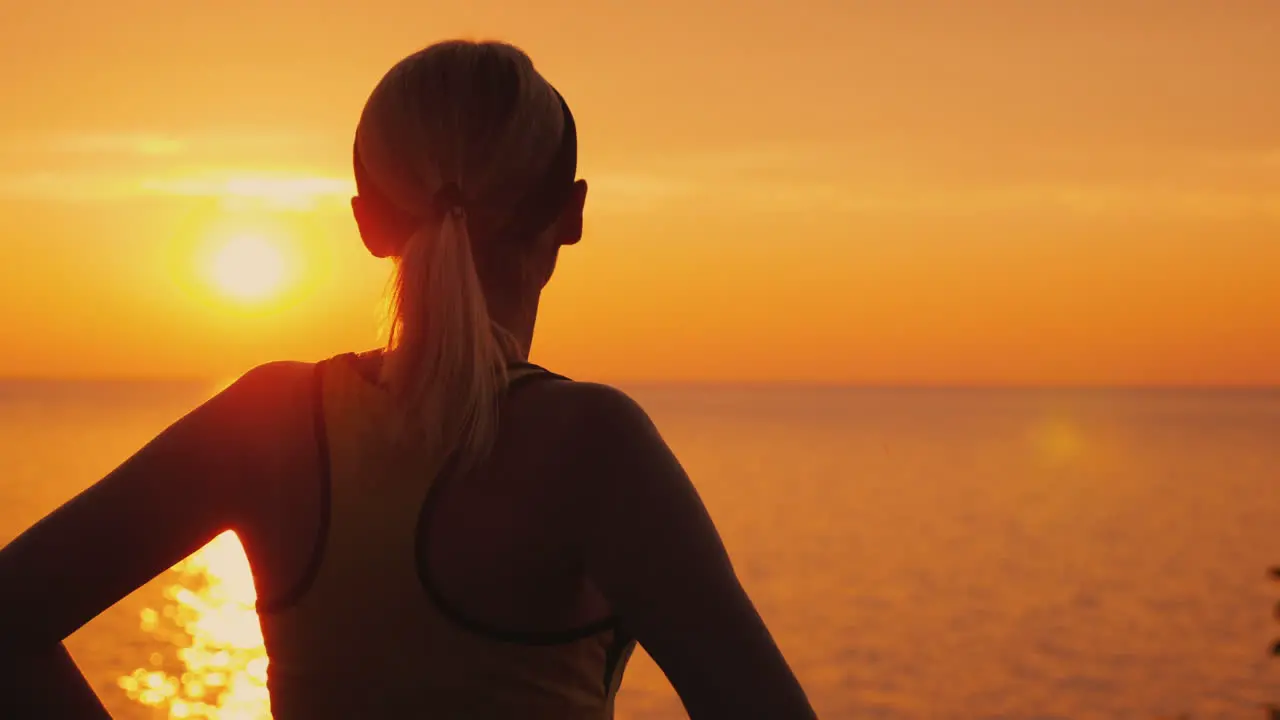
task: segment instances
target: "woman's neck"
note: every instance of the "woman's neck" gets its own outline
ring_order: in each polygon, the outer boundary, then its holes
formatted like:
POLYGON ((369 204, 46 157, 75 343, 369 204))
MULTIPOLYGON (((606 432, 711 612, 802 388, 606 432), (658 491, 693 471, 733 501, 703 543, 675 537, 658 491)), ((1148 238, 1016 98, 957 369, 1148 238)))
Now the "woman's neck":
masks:
POLYGON ((527 361, 530 354, 534 331, 536 323, 540 295, 535 295, 531 298, 525 298, 519 301, 491 303, 489 308, 492 321, 509 333, 515 341, 519 356, 513 360, 527 361))

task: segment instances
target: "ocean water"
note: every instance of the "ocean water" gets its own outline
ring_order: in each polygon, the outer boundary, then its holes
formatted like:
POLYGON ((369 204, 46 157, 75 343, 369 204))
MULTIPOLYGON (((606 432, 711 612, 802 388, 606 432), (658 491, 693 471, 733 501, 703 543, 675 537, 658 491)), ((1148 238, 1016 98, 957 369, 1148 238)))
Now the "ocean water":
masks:
MULTIPOLYGON (((1280 563, 1280 393, 1257 391, 1023 391, 658 387, 629 388, 651 414, 693 477, 718 524, 743 581, 823 718, 1265 718, 1265 703, 1280 702, 1280 663, 1264 652, 1280 631, 1271 614, 1280 586, 1265 580, 1266 567, 1280 563)), ((116 717, 266 718, 263 657, 245 564, 233 537, 224 537, 104 613, 69 639, 68 646, 116 717)), ((212 390, 196 384, 7 382, 0 382, 0 544, 101 476, 212 390)), ((682 717, 677 697, 653 662, 638 652, 623 683, 619 718, 682 717)))

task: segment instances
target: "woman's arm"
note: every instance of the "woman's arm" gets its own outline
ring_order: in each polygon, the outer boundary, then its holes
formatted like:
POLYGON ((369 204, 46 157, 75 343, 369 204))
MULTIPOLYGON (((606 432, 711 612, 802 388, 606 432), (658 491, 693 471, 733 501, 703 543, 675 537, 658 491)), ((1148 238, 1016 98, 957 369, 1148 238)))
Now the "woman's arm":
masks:
POLYGON ((247 503, 248 458, 255 434, 261 434, 281 369, 269 364, 248 373, 236 383, 169 427, 114 471, 26 531, 0 551, 0 657, 0 666, 23 661, 34 653, 48 653, 66 637, 108 607, 206 544, 222 531, 235 528, 247 503))
POLYGON ((591 395, 590 445, 593 449, 591 486, 583 491, 593 500, 585 515, 593 521, 582 543, 589 579, 602 591, 626 626, 667 675, 692 718, 755 717, 786 719, 816 717, 802 689, 738 579, 718 533, 692 483, 643 410, 621 392, 602 386, 585 386, 591 395))

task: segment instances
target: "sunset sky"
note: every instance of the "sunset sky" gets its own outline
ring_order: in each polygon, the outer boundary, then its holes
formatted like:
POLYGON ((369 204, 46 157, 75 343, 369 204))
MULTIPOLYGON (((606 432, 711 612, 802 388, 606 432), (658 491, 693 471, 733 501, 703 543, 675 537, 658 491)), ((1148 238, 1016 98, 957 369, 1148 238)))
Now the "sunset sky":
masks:
POLYGON ((924 384, 1280 384, 1280 4, 1272 0, 890 1, 563 0, 544 2, 265 0, 70 0, 0 4, 0 376, 228 376, 270 359, 310 359, 375 345, 388 265, 364 255, 349 214, 351 136, 364 100, 383 72, 400 57, 436 40, 458 36, 505 39, 523 47, 573 106, 581 134, 581 175, 592 183, 586 241, 568 250, 545 298, 533 359, 572 376, 608 381, 701 380, 924 384), (239 298, 217 274, 228 243, 276 252, 281 295, 239 298))

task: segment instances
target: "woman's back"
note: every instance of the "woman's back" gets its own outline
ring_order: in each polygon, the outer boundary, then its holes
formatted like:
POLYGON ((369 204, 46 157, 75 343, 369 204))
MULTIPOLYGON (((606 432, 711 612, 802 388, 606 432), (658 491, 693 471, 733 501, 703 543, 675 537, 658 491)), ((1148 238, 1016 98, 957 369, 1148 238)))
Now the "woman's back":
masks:
MULTIPOLYGON (((263 597, 259 610, 269 655, 273 711, 278 718, 383 716, 603 718, 611 716, 612 699, 633 642, 608 613, 608 605, 589 585, 570 545, 575 519, 571 494, 560 493, 579 482, 565 476, 583 469, 582 436, 573 434, 564 408, 564 380, 534 366, 516 366, 501 409, 503 421, 491 461, 464 477, 453 477, 427 447, 395 441, 396 410, 385 388, 377 385, 377 358, 343 355, 316 367, 317 478, 306 478, 310 465, 290 469, 288 484, 320 495, 315 548, 300 570, 289 570, 291 588, 274 579, 277 597, 263 597), (558 412, 547 412, 556 400, 562 401, 558 412)), ((248 545, 250 556, 280 551, 248 545)))

